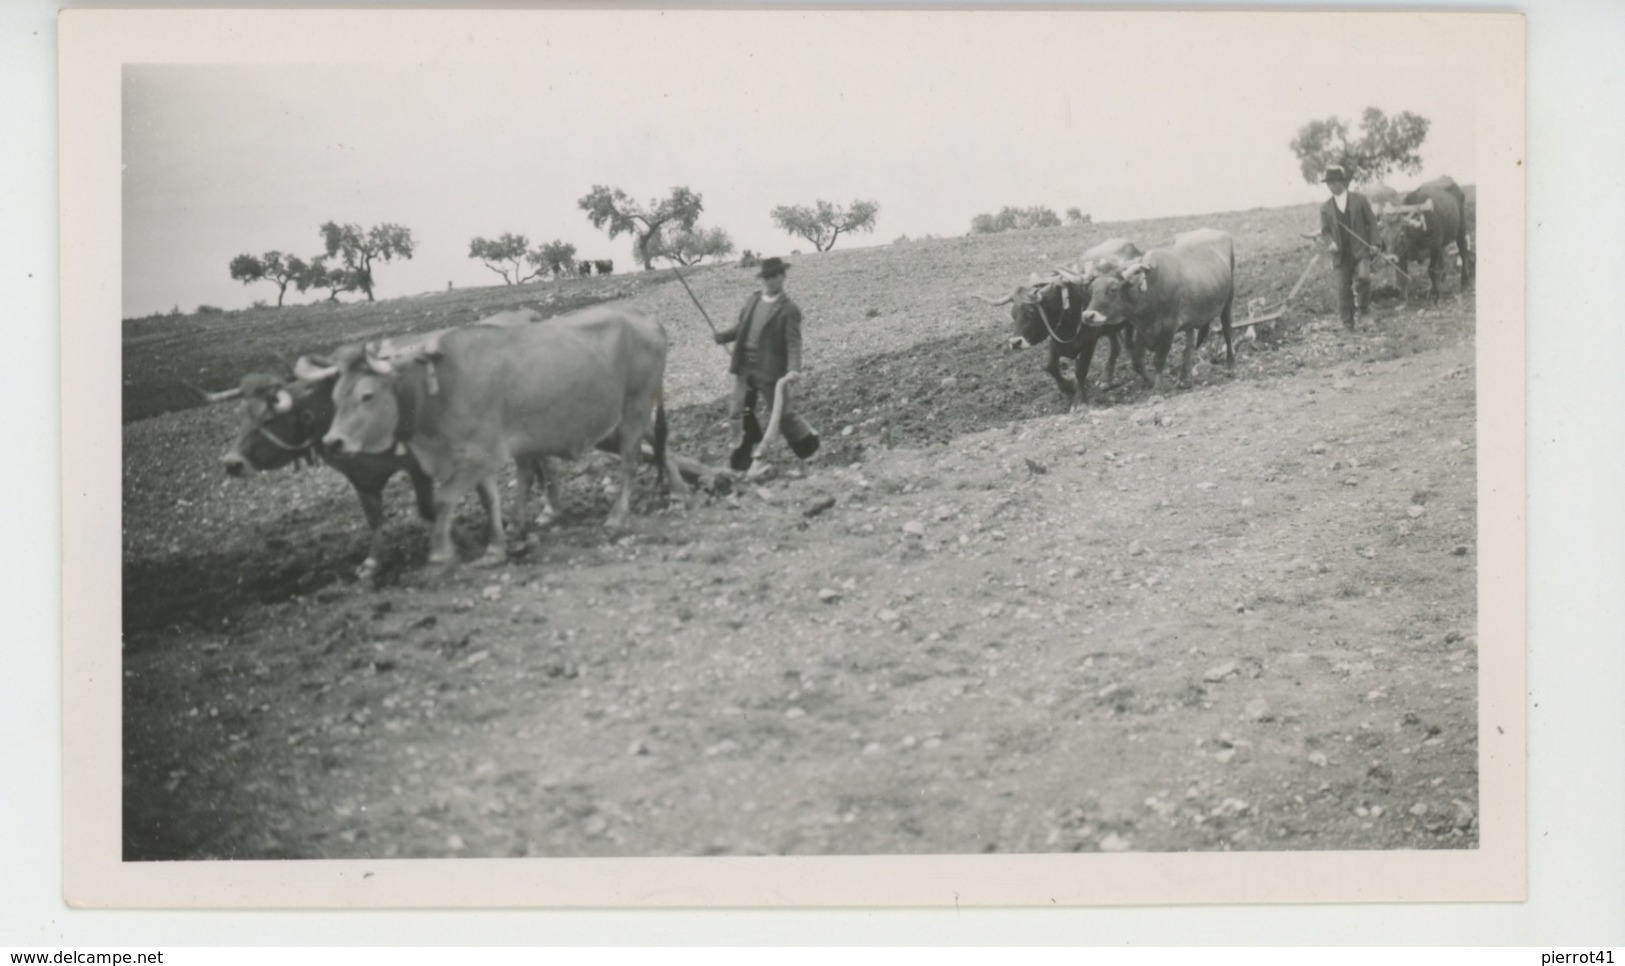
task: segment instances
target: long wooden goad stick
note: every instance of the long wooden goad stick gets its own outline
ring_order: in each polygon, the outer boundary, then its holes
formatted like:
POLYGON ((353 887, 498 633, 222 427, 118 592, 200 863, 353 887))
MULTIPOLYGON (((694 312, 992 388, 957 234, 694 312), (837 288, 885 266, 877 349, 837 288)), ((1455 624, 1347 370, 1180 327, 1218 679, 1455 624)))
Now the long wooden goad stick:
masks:
MULTIPOLYGON (((714 335, 716 335, 718 331, 713 322, 682 274, 673 265, 672 269, 673 273, 681 283, 701 313, 714 335)), ((724 347, 724 352, 729 351, 724 347)))

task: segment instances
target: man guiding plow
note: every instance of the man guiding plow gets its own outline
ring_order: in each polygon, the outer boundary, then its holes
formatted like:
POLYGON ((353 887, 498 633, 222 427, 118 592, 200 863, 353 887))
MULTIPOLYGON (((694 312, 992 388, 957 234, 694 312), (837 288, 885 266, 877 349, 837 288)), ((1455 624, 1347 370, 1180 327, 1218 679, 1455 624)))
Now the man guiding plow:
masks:
POLYGON ((810 425, 793 409, 791 387, 799 378, 802 364, 801 311, 783 290, 788 264, 778 257, 764 258, 757 274, 762 287, 748 298, 734 326, 714 334, 718 345, 734 344, 729 372, 735 376, 729 411, 730 427, 730 467, 739 473, 748 470, 754 458, 753 447, 759 442, 769 442, 775 431, 782 432, 796 456, 803 461, 812 457, 820 447, 819 438, 810 425), (773 418, 765 432, 757 424, 754 410, 760 392, 774 395, 773 418))

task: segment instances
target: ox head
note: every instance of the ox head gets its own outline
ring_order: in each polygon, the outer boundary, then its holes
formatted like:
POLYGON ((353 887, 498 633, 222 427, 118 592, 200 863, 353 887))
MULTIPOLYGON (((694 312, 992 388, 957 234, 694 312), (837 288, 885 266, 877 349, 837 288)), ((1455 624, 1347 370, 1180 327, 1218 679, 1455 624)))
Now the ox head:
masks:
POLYGON ((400 404, 396 389, 397 368, 416 358, 421 348, 409 354, 392 354, 387 344, 372 343, 364 346, 352 345, 339 348, 328 366, 312 365, 310 374, 335 379, 332 395, 335 410, 331 427, 321 440, 335 456, 387 452, 396 445, 402 419, 400 404))
POLYGON ((275 469, 303 459, 308 461, 333 416, 330 381, 308 381, 297 376, 289 379, 263 373, 252 373, 243 377, 238 388, 224 392, 202 394, 211 402, 241 400, 239 425, 236 439, 220 459, 227 475, 241 477, 257 471, 275 469))
POLYGON ((980 295, 972 296, 990 305, 1010 305, 1012 325, 1006 344, 1007 349, 1018 350, 1040 344, 1055 335, 1068 340, 1075 332, 1079 313, 1082 307, 1080 296, 1088 290, 1076 281, 1076 276, 1069 277, 1062 272, 1052 272, 1046 275, 1033 274, 1009 294, 997 300, 980 295))
POLYGON ((1110 326, 1125 323, 1137 308, 1155 276, 1155 267, 1143 257, 1127 261, 1102 264, 1097 266, 1090 283, 1087 310, 1082 313, 1082 323, 1093 326, 1110 326))
POLYGON ((1411 260, 1410 253, 1424 246, 1428 229, 1428 219, 1433 211, 1433 201, 1429 199, 1417 204, 1391 204, 1379 206, 1377 213, 1379 217, 1379 245, 1388 261, 1396 263, 1411 260))

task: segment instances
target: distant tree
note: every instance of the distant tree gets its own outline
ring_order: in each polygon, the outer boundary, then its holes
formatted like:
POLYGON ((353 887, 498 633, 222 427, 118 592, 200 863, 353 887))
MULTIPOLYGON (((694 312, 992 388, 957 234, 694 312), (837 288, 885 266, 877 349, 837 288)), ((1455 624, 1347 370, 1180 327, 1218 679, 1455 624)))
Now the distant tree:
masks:
POLYGON ((539 247, 525 256, 527 261, 536 269, 535 275, 549 274, 555 277, 574 273, 576 246, 561 240, 555 240, 539 247))
POLYGON ((229 267, 231 277, 246 284, 258 281, 269 281, 278 286, 278 308, 282 307, 285 293, 289 284, 297 284, 297 280, 308 270, 308 264, 296 256, 285 256, 279 251, 271 250, 258 257, 248 254, 237 255, 231 262, 229 267))
POLYGON ((480 259, 486 267, 499 274, 507 285, 518 285, 541 274, 539 269, 528 274, 523 273, 523 265, 530 253, 528 240, 525 236, 505 233, 493 241, 478 237, 471 240, 469 257, 480 259))
POLYGON ((787 233, 804 238, 813 243, 818 251, 826 251, 833 247, 838 236, 844 232, 873 231, 879 206, 877 202, 858 200, 853 202, 850 209, 819 199, 814 207, 800 206, 777 206, 771 212, 772 220, 787 233))
POLYGON ((1078 207, 1072 207, 1067 210, 1066 215, 1066 221, 1068 225, 1092 224, 1092 215, 1081 212, 1078 207))
POLYGON ((689 229, 680 229, 659 232, 649 241, 648 250, 651 258, 661 258, 686 266, 696 264, 709 256, 719 260, 730 256, 735 250, 735 246, 727 232, 720 228, 703 229, 696 227, 689 229))
POLYGON ((321 255, 313 258, 308 264, 306 270, 295 282, 301 294, 310 289, 329 290, 328 301, 337 302, 339 293, 354 290, 358 287, 351 271, 341 266, 329 268, 326 263, 327 256, 321 255))
POLYGON ((691 231, 703 210, 702 196, 683 186, 673 186, 665 199, 653 199, 645 206, 634 201, 621 189, 595 185, 590 193, 578 200, 578 206, 585 211, 594 227, 607 230, 611 240, 624 232, 634 235, 634 254, 646 270, 652 269, 653 256, 648 250, 649 244, 665 226, 691 231))
POLYGON ((1300 171, 1305 181, 1312 184, 1319 182, 1327 166, 1337 164, 1347 169, 1353 182, 1358 185, 1380 181, 1391 172, 1417 173, 1423 165, 1418 151, 1428 132, 1431 121, 1407 111, 1390 118, 1374 106, 1364 111, 1360 124, 1360 137, 1351 140, 1348 124, 1336 116, 1306 123, 1289 145, 1300 162, 1300 171))
POLYGON ((359 225, 349 224, 341 226, 331 221, 321 226, 320 231, 325 241, 327 258, 339 257, 343 260, 350 290, 360 290, 366 294, 368 301, 374 301, 373 260, 389 261, 395 258, 411 259, 415 245, 409 229, 392 223, 383 223, 363 232, 359 225))
POLYGON ((1034 206, 1027 208, 1019 208, 1007 206, 995 215, 979 214, 973 218, 971 228, 972 234, 984 234, 1015 230, 1056 227, 1062 224, 1061 219, 1049 208, 1042 206, 1034 206))

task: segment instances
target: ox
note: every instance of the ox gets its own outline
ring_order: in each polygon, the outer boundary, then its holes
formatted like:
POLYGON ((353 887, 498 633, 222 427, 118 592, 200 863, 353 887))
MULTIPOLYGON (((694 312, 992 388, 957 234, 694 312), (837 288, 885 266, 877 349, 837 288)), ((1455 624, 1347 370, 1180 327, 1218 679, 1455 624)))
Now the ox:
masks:
POLYGON ((334 420, 323 441, 337 454, 382 453, 403 446, 427 472, 435 487, 429 563, 449 565, 456 559, 449 526, 457 506, 470 489, 483 490, 491 535, 482 563, 495 564, 507 559, 506 537, 495 480, 505 461, 514 460, 519 474, 518 520, 523 528, 537 460, 577 457, 612 436, 618 439, 621 459, 621 490, 608 522, 614 528, 625 524, 641 441, 653 422, 655 460, 675 493, 687 489, 665 445, 665 414, 661 396, 667 349, 666 335, 658 322, 626 310, 595 307, 532 326, 473 325, 443 333, 420 346, 383 358, 373 346, 343 348, 321 375, 336 374, 334 420))
POLYGON ((1472 281, 1474 256, 1468 243, 1465 194, 1450 177, 1440 177, 1424 184, 1407 194, 1403 204, 1388 205, 1379 210, 1381 244, 1386 262, 1402 272, 1412 262, 1427 259, 1431 300, 1438 301, 1449 246, 1454 243, 1461 259, 1460 280, 1464 288, 1472 281))
POLYGON ((613 274, 613 260, 606 259, 604 260, 594 260, 594 270, 597 275, 608 275, 613 274))
POLYGON ((348 479, 360 500, 370 533, 368 554, 357 573, 363 580, 377 574, 383 552, 383 487, 398 472, 405 471, 411 480, 420 516, 429 521, 433 516, 433 483, 412 457, 394 451, 333 457, 318 445, 322 435, 328 431, 334 414, 332 379, 313 381, 298 378, 284 379, 263 372, 244 375, 237 389, 203 395, 212 402, 242 399, 238 436, 222 458, 224 469, 231 477, 243 477, 255 472, 312 462, 319 456, 348 479))
POLYGON ((1148 385, 1161 386, 1163 370, 1176 333, 1187 333, 1179 384, 1189 385, 1194 350, 1206 337, 1214 317, 1219 318, 1226 349, 1227 367, 1234 368, 1232 317, 1234 294, 1234 244, 1230 234, 1212 229, 1201 229, 1177 235, 1172 246, 1154 249, 1140 258, 1098 275, 1092 282, 1089 304, 1082 317, 1085 325, 1102 326, 1129 324, 1133 331, 1132 358, 1134 369, 1148 385), (1148 345, 1154 351, 1155 381, 1146 375, 1142 354, 1148 345))
POLYGON ((1045 276, 1035 274, 1009 294, 997 300, 981 295, 972 296, 992 306, 1010 305, 1012 328, 1006 347, 1016 351, 1048 341, 1048 357, 1043 370, 1053 377, 1060 392, 1074 408, 1088 405, 1087 375, 1097 342, 1103 335, 1110 340, 1106 379, 1108 387, 1113 383, 1120 344, 1126 325, 1090 326, 1082 324, 1081 317, 1089 301, 1090 287, 1095 276, 1141 256, 1142 252, 1126 239, 1113 238, 1091 247, 1071 266, 1045 276), (1070 382, 1061 371, 1062 359, 1074 360, 1075 379, 1070 382))
MULTIPOLYGON (((241 478, 257 471, 273 470, 291 464, 312 463, 318 456, 345 476, 357 493, 370 531, 369 552, 356 574, 364 580, 378 573, 384 551, 382 488, 397 472, 406 472, 413 486, 418 513, 423 519, 432 521, 434 510, 432 482, 413 456, 400 447, 377 453, 334 454, 319 443, 330 428, 336 410, 332 396, 337 374, 314 371, 308 359, 300 359, 292 378, 282 379, 262 372, 245 375, 237 389, 212 394, 198 390, 210 403, 242 399, 238 436, 220 460, 228 476, 241 478)), ((540 320, 537 312, 526 310, 499 313, 481 323, 500 326, 526 324, 540 320)), ((403 350, 420 341, 436 338, 441 331, 405 339, 397 348, 403 350)))

